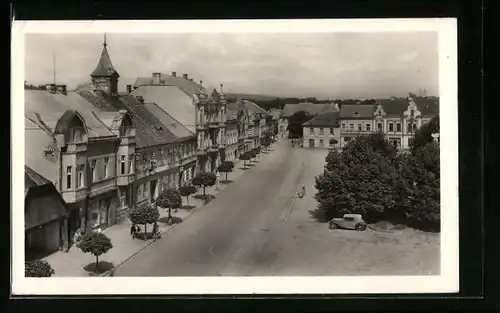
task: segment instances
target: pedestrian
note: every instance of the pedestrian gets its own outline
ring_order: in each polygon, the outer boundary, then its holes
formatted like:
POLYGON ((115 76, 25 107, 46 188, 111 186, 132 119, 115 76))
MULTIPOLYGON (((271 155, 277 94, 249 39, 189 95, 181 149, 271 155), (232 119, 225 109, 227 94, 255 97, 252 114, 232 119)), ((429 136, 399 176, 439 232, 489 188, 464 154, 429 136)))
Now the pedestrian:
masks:
POLYGON ((134 239, 137 231, 135 224, 132 224, 130 231, 130 237, 131 235, 134 239))

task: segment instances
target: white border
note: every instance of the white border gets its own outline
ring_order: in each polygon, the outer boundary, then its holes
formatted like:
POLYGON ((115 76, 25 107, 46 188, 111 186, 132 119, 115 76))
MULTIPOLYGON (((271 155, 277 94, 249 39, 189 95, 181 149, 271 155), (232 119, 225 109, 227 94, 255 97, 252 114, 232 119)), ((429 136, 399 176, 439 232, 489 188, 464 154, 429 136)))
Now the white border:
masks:
POLYGON ((12 172, 18 174, 12 176, 12 216, 13 220, 12 283, 12 293, 16 295, 40 295, 63 294, 72 295, 95 294, 280 294, 393 293, 429 293, 458 292, 459 287, 458 234, 458 154, 457 73, 457 19, 445 18, 441 19, 288 20, 217 20, 179 21, 101 21, 13 22, 12 29, 12 172), (24 74, 24 35, 28 33, 222 33, 295 33, 328 32, 412 32, 417 31, 437 31, 439 43, 439 68, 441 155, 441 275, 437 276, 285 277, 251 277, 129 278, 24 278, 23 226, 24 222, 23 209, 24 133, 24 94, 23 90, 24 74))

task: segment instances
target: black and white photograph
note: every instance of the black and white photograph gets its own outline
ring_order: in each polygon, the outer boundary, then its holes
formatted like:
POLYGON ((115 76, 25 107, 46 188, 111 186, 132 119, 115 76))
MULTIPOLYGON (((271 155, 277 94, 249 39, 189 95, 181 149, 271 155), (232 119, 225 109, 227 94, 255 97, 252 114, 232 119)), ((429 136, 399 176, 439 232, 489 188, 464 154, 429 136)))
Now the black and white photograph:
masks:
POLYGON ((12 116, 13 212, 13 292, 20 294, 94 294, 327 293, 458 292, 458 155, 456 19, 365 20, 201 21, 14 22, 13 29, 12 116), (24 216, 21 193, 24 166, 24 216))

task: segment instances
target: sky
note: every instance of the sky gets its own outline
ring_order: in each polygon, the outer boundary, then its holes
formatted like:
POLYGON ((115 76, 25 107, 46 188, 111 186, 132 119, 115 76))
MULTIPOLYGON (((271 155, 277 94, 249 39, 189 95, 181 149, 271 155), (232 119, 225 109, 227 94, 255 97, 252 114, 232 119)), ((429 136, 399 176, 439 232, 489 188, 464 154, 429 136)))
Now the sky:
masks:
MULTIPOLYGON (((136 77, 151 76, 153 72, 170 73, 174 70, 180 77, 184 72, 196 81, 203 80, 204 85, 219 86, 222 82, 225 92, 238 92, 277 96, 331 98, 381 98, 393 96, 407 96, 409 92, 417 93, 425 88, 428 95, 438 96, 438 55, 437 32, 373 33, 230 33, 128 34, 110 33, 106 34, 108 49, 113 65, 120 75, 119 89, 125 91, 126 85, 134 82, 136 77)), ((54 74, 54 54, 57 84, 67 84, 69 89, 90 80, 90 74, 96 66, 103 47, 104 34, 27 34, 25 45, 25 80, 32 84, 52 83, 54 74)))

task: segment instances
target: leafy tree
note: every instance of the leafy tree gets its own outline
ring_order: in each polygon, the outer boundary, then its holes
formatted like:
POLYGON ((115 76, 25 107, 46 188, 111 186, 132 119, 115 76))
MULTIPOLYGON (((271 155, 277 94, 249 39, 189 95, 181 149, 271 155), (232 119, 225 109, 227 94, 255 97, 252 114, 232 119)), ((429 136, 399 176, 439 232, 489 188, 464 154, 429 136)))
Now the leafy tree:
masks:
POLYGON ((196 191, 196 187, 192 185, 186 185, 188 186, 183 186, 179 188, 180 195, 186 197, 188 207, 189 205, 189 196, 195 193, 196 191))
POLYGON ((226 177, 225 179, 227 182, 228 178, 228 173, 233 171, 234 167, 234 163, 231 161, 224 161, 223 163, 219 165, 218 171, 222 173, 225 173, 226 177))
POLYGON ((90 253, 96 257, 96 267, 97 273, 99 270, 99 256, 105 253, 110 250, 113 246, 110 240, 107 236, 102 233, 98 232, 93 233, 84 235, 79 242, 78 245, 82 252, 86 253, 90 253))
POLYGON ((405 156, 401 170, 401 180, 400 187, 398 191, 398 200, 399 207, 402 217, 408 220, 410 224, 416 227, 431 230, 439 230, 440 226, 440 156, 439 145, 435 142, 430 142, 425 145, 417 149, 414 154, 409 154, 405 156))
POLYGON ((243 160, 244 162, 244 166, 246 166, 246 161, 250 160, 251 159, 251 155, 250 151, 248 151, 240 155, 240 160, 243 160))
POLYGON ((174 188, 170 188, 165 190, 158 196, 157 203, 160 207, 164 208, 168 208, 168 221, 170 222, 172 221, 171 210, 174 209, 180 208, 182 204, 181 194, 180 191, 174 188))
POLYGON ((51 277, 55 272, 47 261, 38 259, 39 260, 27 261, 25 263, 25 277, 51 277))
POLYGON ((414 154, 419 148, 434 140, 432 137, 432 133, 439 133, 440 127, 439 116, 436 116, 429 121, 429 123, 423 124, 415 133, 410 143, 411 152, 414 154))
POLYGON ((304 111, 298 111, 289 117, 287 130, 289 133, 289 138, 293 139, 294 138, 302 138, 303 136, 303 128, 302 124, 312 118, 313 116, 309 114, 304 111))
POLYGON ((217 177, 214 173, 210 172, 200 172, 194 177, 192 182, 194 186, 199 186, 203 187, 203 196, 206 197, 206 187, 208 187, 213 186, 216 182, 217 177))
POLYGON ((145 205, 133 208, 129 213, 129 217, 132 223, 138 225, 144 225, 144 230, 145 237, 144 235, 144 240, 146 240, 147 228, 147 224, 152 224, 156 222, 159 218, 159 212, 157 208, 150 206, 145 205))

